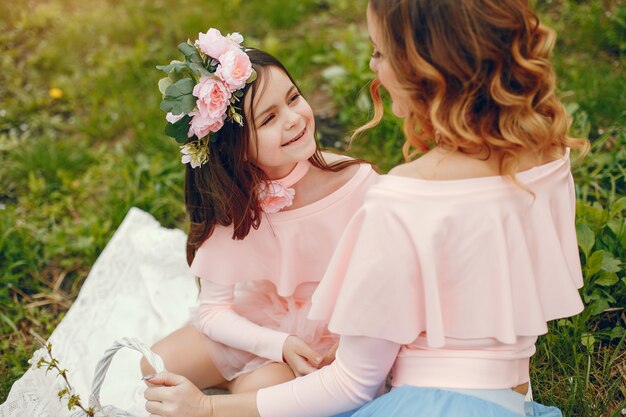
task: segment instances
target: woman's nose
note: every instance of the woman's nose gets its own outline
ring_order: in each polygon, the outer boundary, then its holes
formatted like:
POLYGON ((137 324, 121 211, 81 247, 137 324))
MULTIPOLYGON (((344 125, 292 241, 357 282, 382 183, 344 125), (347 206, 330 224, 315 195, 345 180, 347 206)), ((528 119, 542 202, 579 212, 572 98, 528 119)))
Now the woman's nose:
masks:
POLYGON ((372 72, 377 73, 378 66, 377 65, 377 61, 376 59, 372 57, 369 62, 369 66, 372 72))

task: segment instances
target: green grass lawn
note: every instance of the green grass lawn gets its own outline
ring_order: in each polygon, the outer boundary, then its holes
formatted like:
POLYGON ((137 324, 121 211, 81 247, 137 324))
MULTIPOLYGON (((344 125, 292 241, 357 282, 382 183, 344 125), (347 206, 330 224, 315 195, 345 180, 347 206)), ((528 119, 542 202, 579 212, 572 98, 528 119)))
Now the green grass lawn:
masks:
MULTIPOLYGON (((151 0, 86 2, 78 0, 32 1, 0 2, 0 402, 4 401, 12 383, 26 371, 31 353, 37 348, 36 337, 47 338, 73 302, 89 269, 131 206, 136 206, 153 214, 164 226, 186 229, 182 189, 183 173, 175 143, 163 134, 164 124, 156 82, 162 76, 154 67, 175 58, 177 43, 213 26, 225 32, 240 31, 246 38, 246 43, 277 55, 296 78, 317 112, 322 144, 345 150, 350 131, 369 118, 370 105, 366 85, 371 78, 367 63, 371 52, 364 20, 365 0, 298 0, 285 7, 285 0, 205 2, 151 0)), ((626 278, 624 261, 626 257, 626 81, 624 73, 626 46, 626 5, 621 0, 535 0, 542 18, 560 34, 553 60, 558 71, 560 93, 574 119, 572 134, 592 139, 593 149, 587 158, 575 166, 578 198, 578 233, 586 285, 581 291, 587 307, 580 316, 551 323, 551 333, 540 339, 532 365, 532 380, 537 400, 562 407, 565 416, 618 416, 626 406, 626 278)), ((385 171, 399 161, 402 132, 398 122, 387 114, 383 124, 351 146, 350 153, 373 161, 385 171)))

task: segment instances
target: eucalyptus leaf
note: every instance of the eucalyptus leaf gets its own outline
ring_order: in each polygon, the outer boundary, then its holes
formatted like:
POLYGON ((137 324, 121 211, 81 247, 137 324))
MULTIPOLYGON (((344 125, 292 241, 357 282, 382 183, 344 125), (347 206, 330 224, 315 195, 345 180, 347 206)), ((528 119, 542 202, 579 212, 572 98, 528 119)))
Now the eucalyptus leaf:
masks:
POLYGON ((174 83, 174 79, 173 81, 169 76, 159 80, 158 85, 159 91, 164 95, 167 88, 174 83))
POLYGON ((577 235, 578 243, 584 254, 587 259, 590 252, 595 242, 595 235, 593 231, 585 224, 576 224, 576 231, 577 235))
POLYGON ((156 66, 156 69, 160 70, 168 74, 173 71, 175 72, 179 72, 184 69, 187 68, 187 64, 183 62, 175 60, 171 61, 169 65, 160 65, 156 66))
POLYGON ((182 52, 188 62, 202 65, 203 61, 195 46, 188 43, 182 43, 178 45, 178 49, 182 52))
POLYGON ((196 75, 205 76, 211 76, 211 73, 201 64, 195 63, 191 63, 190 65, 189 63, 189 67, 196 75))
POLYGON ((165 91, 165 94, 160 106, 163 111, 170 112, 175 115, 186 114, 191 112, 195 108, 196 98, 191 94, 195 85, 194 81, 188 78, 184 78, 169 86, 165 91))
POLYGON ((188 138, 189 124, 192 118, 191 116, 185 115, 179 120, 173 124, 168 122, 165 128, 165 134, 175 139, 179 143, 184 143, 188 138))

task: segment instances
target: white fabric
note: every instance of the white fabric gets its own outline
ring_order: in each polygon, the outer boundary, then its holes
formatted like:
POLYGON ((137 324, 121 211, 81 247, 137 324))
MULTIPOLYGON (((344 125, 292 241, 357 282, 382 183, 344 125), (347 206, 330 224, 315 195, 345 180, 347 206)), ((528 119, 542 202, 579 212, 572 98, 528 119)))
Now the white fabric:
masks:
MULTIPOLYGON (((132 208, 92 268, 75 302, 49 339, 53 346, 53 354, 60 362, 61 367, 69 369, 69 380, 84 403, 88 402, 95 366, 115 340, 127 336, 136 337, 150 345, 184 324, 197 297, 197 288, 185 260, 185 235, 182 231, 163 229, 153 217, 138 209, 132 208)), ((47 374, 41 369, 30 368, 13 386, 5 403, 0 406, 0 417, 55 417, 67 414, 67 407, 58 400, 57 393, 61 386, 53 371, 47 374)), ((101 393, 101 402, 127 411, 137 417, 147 416, 143 394, 145 388, 139 368, 139 352, 123 351, 116 355, 108 371, 101 393)))
POLYGON ((257 396, 257 407, 261 417, 321 417, 328 416, 356 408, 373 399, 378 390, 384 382, 399 351, 401 345, 390 341, 362 336, 342 336, 339 345, 334 362, 318 371, 286 383, 259 390, 257 396))

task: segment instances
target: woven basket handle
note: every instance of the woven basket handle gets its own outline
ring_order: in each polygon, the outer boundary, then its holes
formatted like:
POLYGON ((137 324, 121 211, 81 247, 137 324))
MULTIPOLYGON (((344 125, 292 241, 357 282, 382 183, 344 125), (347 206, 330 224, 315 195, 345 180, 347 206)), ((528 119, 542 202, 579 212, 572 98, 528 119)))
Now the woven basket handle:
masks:
POLYGON ((158 373, 165 370, 162 358, 158 355, 150 350, 143 342, 136 338, 123 338, 116 341, 110 348, 105 351, 104 355, 97 364, 92 385, 92 392, 88 405, 96 410, 103 410, 100 401, 100 392, 106 374, 114 355, 122 348, 126 347, 140 352, 154 369, 158 373))

